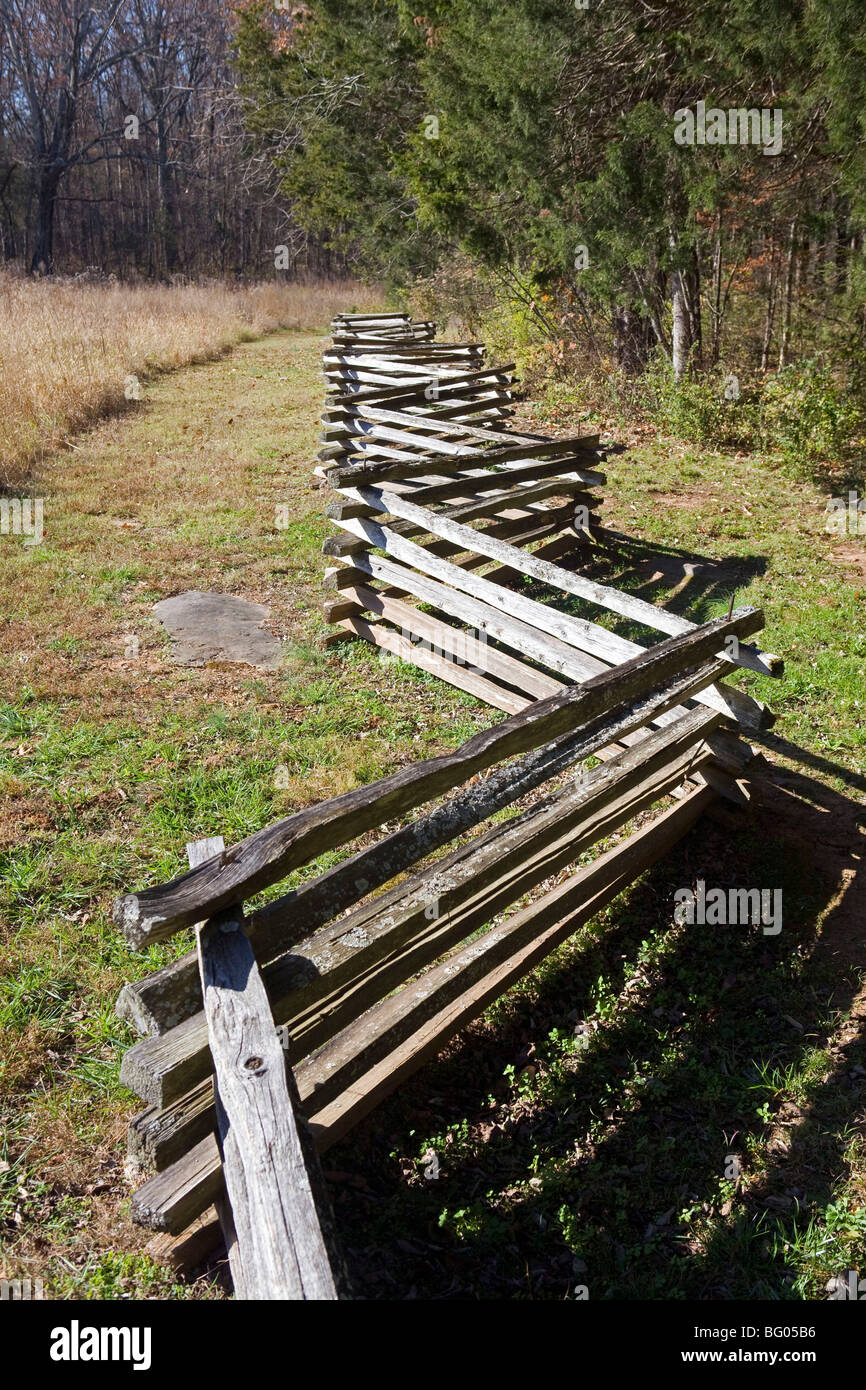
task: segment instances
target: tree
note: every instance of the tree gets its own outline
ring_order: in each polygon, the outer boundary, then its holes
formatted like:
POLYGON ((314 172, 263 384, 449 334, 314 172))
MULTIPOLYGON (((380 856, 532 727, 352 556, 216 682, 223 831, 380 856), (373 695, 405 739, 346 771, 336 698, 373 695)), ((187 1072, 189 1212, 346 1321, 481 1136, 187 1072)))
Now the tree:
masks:
POLYGON ((20 101, 19 116, 36 198, 36 223, 30 270, 46 274, 53 270, 55 213, 60 184, 73 166, 104 157, 107 132, 76 140, 83 104, 96 97, 111 70, 135 51, 120 23, 125 0, 46 0, 0 0, 0 27, 13 75, 13 94, 20 101))
MULTIPOLYGON (((364 4, 310 0, 282 41, 275 40, 274 16, 263 3, 250 4, 240 59, 253 122, 270 146, 300 219, 346 244, 353 242, 370 270, 384 264, 410 275, 420 232, 429 251, 465 251, 527 303, 546 333, 570 336, 575 304, 586 320, 603 314, 621 366, 640 371, 653 345, 668 357, 675 378, 720 360, 726 319, 744 274, 765 308, 754 338, 758 363, 789 355, 796 324, 793 302, 801 286, 799 245, 808 226, 822 239, 819 255, 830 303, 851 280, 851 202, 856 196, 828 145, 826 119, 845 82, 863 82, 851 69, 866 47, 858 37, 846 56, 843 26, 864 32, 849 0, 835 18, 832 0, 742 0, 721 25, 712 0, 670 0, 654 7, 643 0, 611 0, 582 9, 558 0, 426 0, 422 15, 409 0, 375 0, 364 4), (784 110, 784 152, 771 157, 749 139, 681 145, 673 138, 679 112, 700 102, 728 111, 784 110)), ((848 114, 830 126, 850 168, 860 171, 862 116, 848 114)))
POLYGON ((249 129, 273 164, 299 226, 343 252, 358 251, 369 273, 394 279, 409 278, 430 264, 437 240, 418 226, 414 201, 399 165, 409 137, 422 122, 425 109, 415 63, 425 41, 420 26, 403 18, 391 0, 322 0, 313 7, 276 12, 268 0, 239 6, 236 50, 249 129))

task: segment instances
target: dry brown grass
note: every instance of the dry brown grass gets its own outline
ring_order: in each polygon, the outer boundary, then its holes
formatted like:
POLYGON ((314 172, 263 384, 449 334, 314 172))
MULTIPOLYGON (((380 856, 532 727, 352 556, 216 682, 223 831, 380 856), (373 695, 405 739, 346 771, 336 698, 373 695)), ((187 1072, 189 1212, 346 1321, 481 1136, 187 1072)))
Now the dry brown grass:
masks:
POLYGON ((79 280, 32 280, 0 273, 0 485, 15 483, 39 454, 62 445, 71 435, 125 406, 137 391, 130 378, 145 379, 160 371, 212 358, 239 342, 285 327, 304 331, 325 330, 335 312, 355 306, 372 310, 381 305, 377 293, 351 281, 280 285, 268 282, 242 288, 216 283, 178 286, 133 285, 79 280))

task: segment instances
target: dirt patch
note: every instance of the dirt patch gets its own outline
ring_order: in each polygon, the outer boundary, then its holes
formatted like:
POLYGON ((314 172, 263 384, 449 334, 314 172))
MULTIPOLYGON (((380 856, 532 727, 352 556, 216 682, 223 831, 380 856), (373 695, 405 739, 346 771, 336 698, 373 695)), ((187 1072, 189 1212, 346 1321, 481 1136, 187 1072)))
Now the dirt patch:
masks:
POLYGON ((866 545, 859 545, 855 543, 849 543, 834 547, 831 553, 832 558, 842 569, 849 568, 854 571, 851 579, 862 580, 866 579, 866 545))

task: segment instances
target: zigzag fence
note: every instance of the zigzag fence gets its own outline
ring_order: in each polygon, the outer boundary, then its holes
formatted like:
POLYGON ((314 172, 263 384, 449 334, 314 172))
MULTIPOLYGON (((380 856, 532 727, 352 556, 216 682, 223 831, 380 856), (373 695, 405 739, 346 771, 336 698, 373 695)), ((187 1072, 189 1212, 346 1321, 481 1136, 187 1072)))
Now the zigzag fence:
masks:
POLYGON ((191 869, 170 882, 119 899, 115 919, 137 949, 194 927, 196 949, 121 992, 117 1011, 144 1035, 124 1056, 121 1077, 148 1107, 130 1123, 129 1152, 154 1172, 132 1197, 133 1218, 161 1232, 158 1251, 187 1266, 224 1239, 238 1297, 330 1300, 346 1290, 337 1240, 317 1159, 461 1029, 663 856, 719 797, 746 803, 752 751, 741 732, 767 720, 765 708, 721 680, 736 665, 778 673, 781 664, 747 642, 764 625, 760 610, 746 608, 698 627, 623 594, 566 571, 528 544, 581 545, 585 528, 574 524, 575 495, 599 483, 596 440, 552 440, 510 431, 512 368, 484 368, 479 345, 435 345, 431 326, 392 316, 336 321, 326 368, 339 383, 326 412, 326 479, 340 497, 334 518, 349 537, 338 584, 341 626, 438 673, 485 698, 508 715, 457 749, 287 817, 228 849, 217 839, 189 847, 191 869), (507 587, 525 575, 663 633, 647 648, 507 587), (455 657, 458 623, 474 630, 473 668, 455 657), (338 861, 298 886, 284 880, 322 855, 338 861), (540 503, 566 495, 566 512, 540 503), (420 661, 417 634, 432 640, 420 661))

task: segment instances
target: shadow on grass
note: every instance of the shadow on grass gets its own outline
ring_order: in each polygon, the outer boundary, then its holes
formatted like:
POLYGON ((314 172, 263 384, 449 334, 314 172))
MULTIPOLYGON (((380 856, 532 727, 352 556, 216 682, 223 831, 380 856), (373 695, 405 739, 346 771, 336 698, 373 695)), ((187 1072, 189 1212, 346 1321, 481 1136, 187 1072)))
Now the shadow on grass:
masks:
POLYGON ((562 1299, 584 1284, 591 1299, 702 1299, 822 1297, 827 1278, 857 1264, 866 1239, 866 1220, 838 1192, 851 1179, 851 1129, 866 1097, 866 1013, 857 997, 866 964, 866 896, 859 868, 863 806, 803 775, 767 768, 750 813, 705 820, 660 864, 516 988, 329 1155, 338 1223, 356 1291, 362 1297, 562 1299), (782 887, 785 925, 777 937, 751 927, 680 926, 673 922, 673 892, 702 878, 712 886, 782 887), (568 1040, 581 1020, 592 1019, 589 1047, 577 1051, 568 1040), (438 1156, 438 1178, 429 1163, 428 1147, 438 1156), (506 1066, 523 1079, 503 1078, 506 1066))

